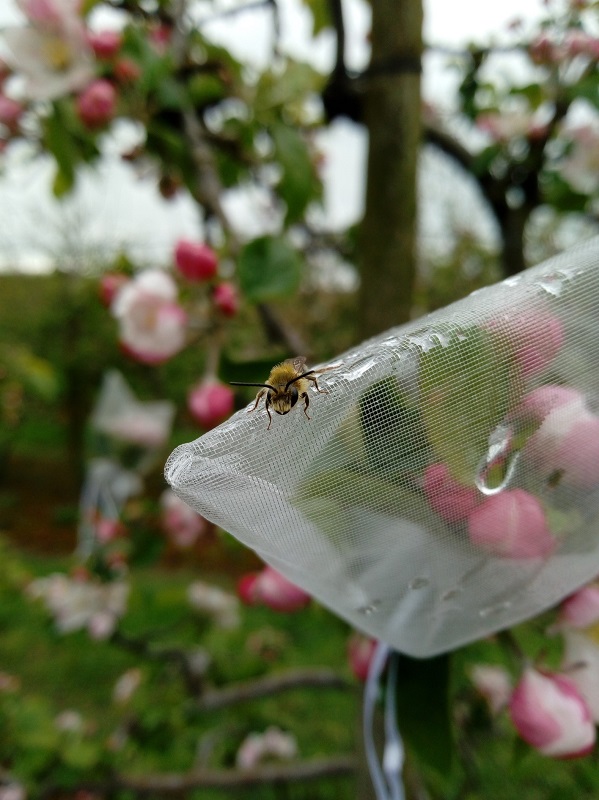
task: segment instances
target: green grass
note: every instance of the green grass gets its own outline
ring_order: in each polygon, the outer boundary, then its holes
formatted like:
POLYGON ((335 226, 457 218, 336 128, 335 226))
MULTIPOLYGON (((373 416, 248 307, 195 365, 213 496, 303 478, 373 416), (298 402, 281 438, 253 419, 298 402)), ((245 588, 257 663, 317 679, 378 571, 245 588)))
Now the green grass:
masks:
MULTIPOLYGON (((216 769, 233 766, 235 753, 245 734, 275 725, 296 735, 302 759, 351 753, 354 745, 357 693, 328 690, 295 690, 214 712, 199 712, 186 693, 174 666, 141 659, 110 642, 91 642, 86 632, 59 635, 41 604, 25 598, 22 589, 31 577, 69 569, 68 559, 17 556, 3 545, 0 557, 0 671, 16 676, 31 714, 49 720, 65 709, 78 710, 93 729, 94 742, 103 742, 126 723, 136 730, 124 747, 113 755, 114 768, 134 774, 191 769, 200 743, 210 743, 208 765, 216 769), (125 670, 141 665, 143 682, 127 707, 118 706, 112 699, 114 683, 125 670)), ((274 614, 259 608, 244 609, 242 626, 231 631, 221 631, 191 614, 184 594, 190 581, 200 576, 189 571, 145 568, 134 571, 129 608, 121 627, 127 637, 150 637, 157 647, 203 647, 212 659, 207 681, 218 686, 300 666, 330 666, 350 676, 345 665, 346 626, 316 605, 295 615, 274 614)), ((238 794, 245 798, 351 798, 348 780, 329 780, 320 785, 297 786, 287 796, 263 790, 238 794)), ((33 769, 30 750, 20 756, 22 763, 11 763, 13 771, 33 769)), ((223 797, 223 792, 203 790, 197 795, 207 799, 223 797)), ((0 732, 0 767, 6 757, 0 732)), ((222 579, 223 588, 233 589, 229 579, 222 579)), ((2 696, 0 692, 0 725, 2 717, 2 696)), ((36 786, 29 783, 34 797, 36 786)))

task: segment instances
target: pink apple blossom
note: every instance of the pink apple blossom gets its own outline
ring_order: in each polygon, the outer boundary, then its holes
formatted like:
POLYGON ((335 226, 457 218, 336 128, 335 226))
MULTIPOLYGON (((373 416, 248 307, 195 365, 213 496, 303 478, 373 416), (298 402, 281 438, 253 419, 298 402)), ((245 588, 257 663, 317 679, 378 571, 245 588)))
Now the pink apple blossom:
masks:
POLYGON ((528 439, 522 451, 522 458, 540 473, 544 480, 549 481, 554 476, 559 476, 560 484, 590 490, 599 485, 599 417, 587 410, 577 398, 573 402, 560 405, 547 415, 540 426, 528 439))
POLYGON ((214 287, 212 295, 213 302, 220 312, 226 316, 233 316, 239 311, 239 296, 236 288, 231 282, 222 282, 214 287))
POLYGON ((512 691, 512 683, 508 672, 503 667, 487 664, 477 664, 471 669, 470 676, 473 683, 477 690, 487 702, 490 710, 494 714, 496 714, 508 705, 512 691))
POLYGON ((593 748, 596 736, 595 727, 588 707, 574 683, 567 677, 561 674, 545 674, 529 667, 523 674, 510 699, 509 708, 512 720, 520 736, 528 743, 544 755, 557 758, 572 758, 587 755, 593 748))
POLYGON ((180 351, 186 343, 187 315, 177 301, 178 290, 174 281, 165 271, 152 269, 141 272, 119 290, 111 306, 111 311, 120 323, 120 341, 125 351, 141 362, 151 364, 161 363, 169 359, 180 351))
POLYGON ((486 498, 468 517, 468 529, 470 541, 478 547, 494 555, 515 559, 548 557, 553 551, 557 543, 549 531, 541 504, 533 495, 521 489, 511 489, 486 498))
POLYGON ((258 604, 265 605, 273 610, 283 612, 295 612, 304 608, 311 602, 311 596, 305 592, 272 567, 266 566, 261 572, 244 576, 238 584, 238 593, 244 602, 249 605, 258 604))
POLYGON ((102 78, 93 81, 78 95, 76 102, 76 108, 78 116, 85 126, 91 129, 101 127, 111 121, 115 115, 117 100, 117 91, 111 82, 102 78))
POLYGON ((218 259, 213 249, 203 242, 193 241, 185 239, 181 239, 176 244, 174 257, 177 268, 184 277, 191 281, 201 281, 208 280, 214 277, 218 268, 218 259))
POLYGON ((377 640, 367 636, 355 630, 350 636, 347 643, 347 653, 348 661, 352 674, 360 681, 365 682, 368 676, 371 662, 377 646, 377 640))
POLYGON ((581 631, 569 629, 563 632, 564 648, 562 662, 562 670, 576 687, 587 704, 594 722, 599 724, 599 645, 592 636, 581 631))
POLYGON ((215 380, 203 380, 192 388, 188 396, 188 408, 194 419, 204 428, 210 429, 221 423, 230 416, 234 408, 234 393, 229 387, 215 380))
POLYGON ((584 629, 599 623, 599 584, 594 582, 586 585, 564 599, 559 606, 557 622, 555 628, 560 629, 584 629))
POLYGON ((168 536, 177 547, 184 548, 190 548, 207 530, 207 521, 199 514, 191 508, 171 490, 167 489, 162 494, 160 499, 161 511, 161 520, 162 526, 168 536))
POLYGON ((442 463, 430 464, 425 471, 423 478, 423 489, 429 503, 435 512, 448 522, 456 522, 466 519, 470 513, 480 501, 481 495, 475 487, 464 486, 452 478, 446 465, 442 463))
POLYGON ((501 143, 507 142, 516 137, 536 138, 546 132, 546 124, 536 115, 527 110, 511 109, 500 112, 492 112, 480 114, 476 120, 477 126, 494 140, 501 143))
POLYGON ((95 74, 93 52, 87 41, 87 34, 80 12, 80 3, 73 0, 21 0, 21 7, 28 17, 30 25, 8 28, 3 31, 3 39, 6 45, 5 59, 16 75, 21 75, 25 80, 23 91, 26 98, 33 100, 50 100, 81 89, 93 79, 95 74))

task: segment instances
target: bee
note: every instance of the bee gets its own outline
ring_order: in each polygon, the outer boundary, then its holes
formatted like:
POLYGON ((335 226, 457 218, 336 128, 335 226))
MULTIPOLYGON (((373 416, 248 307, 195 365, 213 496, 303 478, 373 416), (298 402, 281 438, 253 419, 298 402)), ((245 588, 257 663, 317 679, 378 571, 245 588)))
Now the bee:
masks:
POLYGON ((254 405, 249 412, 253 412, 258 406, 261 399, 265 396, 265 407, 269 418, 268 431, 272 423, 271 408, 278 414, 285 415, 302 399, 304 403, 304 412, 307 418, 311 419, 307 412, 310 403, 308 393, 309 383, 313 384, 320 394, 329 394, 318 386, 316 375, 334 368, 314 369, 306 370, 306 357, 296 357, 284 361, 276 365, 271 370, 267 382, 263 384, 252 383, 230 382, 234 385, 262 387, 256 396, 254 405))

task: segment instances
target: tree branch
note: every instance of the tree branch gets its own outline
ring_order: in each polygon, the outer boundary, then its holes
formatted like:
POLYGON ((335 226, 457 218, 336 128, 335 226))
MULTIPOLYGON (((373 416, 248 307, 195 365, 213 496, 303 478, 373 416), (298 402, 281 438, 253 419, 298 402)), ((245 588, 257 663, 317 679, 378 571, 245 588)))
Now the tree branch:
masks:
POLYGON ((332 689, 345 691, 353 689, 353 685, 337 673, 328 669, 297 669, 282 674, 268 676, 264 678, 235 684, 222 689, 207 691, 202 694, 198 701, 199 708, 208 711, 217 710, 227 706, 268 696, 281 692, 301 688, 332 689))

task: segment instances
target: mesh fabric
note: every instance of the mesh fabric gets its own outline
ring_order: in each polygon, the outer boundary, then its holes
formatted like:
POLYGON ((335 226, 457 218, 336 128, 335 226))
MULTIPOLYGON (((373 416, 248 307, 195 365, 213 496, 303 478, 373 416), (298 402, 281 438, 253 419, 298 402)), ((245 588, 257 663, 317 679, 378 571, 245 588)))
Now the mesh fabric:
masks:
POLYGON ((599 261, 599 237, 538 266, 418 320, 393 329, 354 348, 322 367, 338 365, 317 378, 326 395, 310 387, 309 421, 298 404, 286 417, 274 414, 270 431, 263 402, 251 413, 252 404, 194 442, 177 447, 168 460, 165 475, 175 492, 194 509, 227 531, 354 626, 408 654, 423 657, 443 652, 539 613, 599 573, 599 261))

